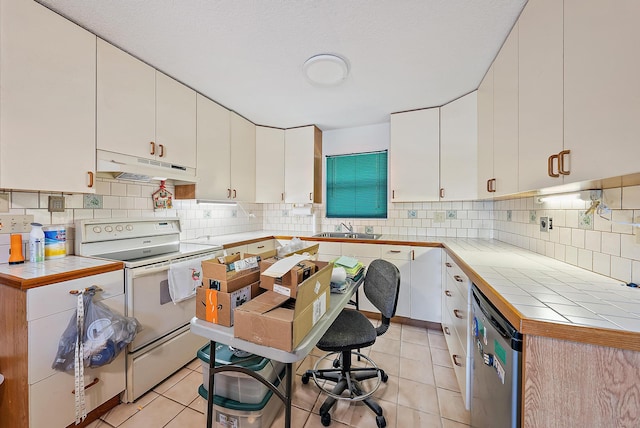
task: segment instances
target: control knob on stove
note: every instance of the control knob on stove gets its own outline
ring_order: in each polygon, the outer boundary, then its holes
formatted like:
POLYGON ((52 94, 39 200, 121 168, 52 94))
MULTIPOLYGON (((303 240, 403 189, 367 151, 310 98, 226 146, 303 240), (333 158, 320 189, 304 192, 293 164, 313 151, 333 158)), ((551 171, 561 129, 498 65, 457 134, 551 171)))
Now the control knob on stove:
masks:
POLYGON ((111 226, 105 226, 104 231, 105 229, 105 232, 111 233, 113 231, 113 227, 111 226))
POLYGON ((133 226, 129 224, 129 225, 126 226, 126 230, 128 231, 132 231, 133 230, 133 226))
POLYGON ((123 226, 121 225, 117 225, 116 227, 116 231, 120 232, 123 231, 123 226))
POLYGON ((92 230, 94 231, 92 232, 99 233, 103 230, 98 226, 94 226, 92 230))

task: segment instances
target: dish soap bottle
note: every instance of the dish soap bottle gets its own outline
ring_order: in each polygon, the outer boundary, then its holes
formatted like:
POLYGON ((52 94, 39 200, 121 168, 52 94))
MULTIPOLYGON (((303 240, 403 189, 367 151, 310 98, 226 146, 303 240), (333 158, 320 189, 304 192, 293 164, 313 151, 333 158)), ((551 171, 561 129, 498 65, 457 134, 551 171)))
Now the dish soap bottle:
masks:
POLYGON ((42 228, 42 224, 38 223, 31 223, 32 228, 29 237, 29 258, 31 262, 41 262, 45 260, 44 251, 44 240, 45 242, 44 232, 42 228))

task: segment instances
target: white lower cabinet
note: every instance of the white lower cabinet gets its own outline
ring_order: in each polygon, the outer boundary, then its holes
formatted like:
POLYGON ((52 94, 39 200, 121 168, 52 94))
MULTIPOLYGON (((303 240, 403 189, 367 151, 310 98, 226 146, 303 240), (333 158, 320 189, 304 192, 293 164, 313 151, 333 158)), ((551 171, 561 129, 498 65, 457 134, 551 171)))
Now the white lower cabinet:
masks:
POLYGON ((444 255, 442 298, 442 327, 456 377, 466 407, 468 410, 470 405, 471 357, 471 282, 449 255, 444 255))
POLYGON ((411 308, 410 313, 412 319, 440 323, 442 318, 441 311, 441 307, 442 259, 442 251, 440 248, 418 247, 411 247, 411 259, 410 264, 411 278, 411 308))
MULTIPOLYGON (((97 284, 103 291, 97 293, 94 299, 103 303, 117 313, 124 314, 124 275, 122 271, 114 271, 36 288, 27 291, 28 361, 29 427, 63 427, 71 424, 75 421, 74 373, 54 371, 51 366, 56 356, 59 340, 75 313, 77 297, 69 294, 70 290, 82 289, 97 284)), ((125 353, 123 352, 109 364, 98 368, 86 369, 84 375, 86 408, 88 413, 125 390, 125 353)))
MULTIPOLYGON (((341 255, 356 258, 367 267, 372 261, 381 257, 381 250, 379 245, 374 245, 354 243, 341 243, 341 255)), ((359 309, 366 311, 378 313, 378 309, 366 298, 363 287, 360 287, 358 291, 358 297, 359 309)))
POLYGON ((382 259, 389 261, 398 267, 401 279, 397 306, 396 311, 396 316, 411 318, 411 305, 412 293, 411 270, 411 249, 407 246, 382 245, 382 259))

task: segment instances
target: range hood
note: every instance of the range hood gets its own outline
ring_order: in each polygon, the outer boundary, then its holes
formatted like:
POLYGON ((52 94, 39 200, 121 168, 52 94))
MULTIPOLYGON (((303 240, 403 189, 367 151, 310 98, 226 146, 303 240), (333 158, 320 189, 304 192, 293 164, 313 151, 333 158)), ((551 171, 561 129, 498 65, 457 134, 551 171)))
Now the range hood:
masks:
POLYGON ((171 180, 182 182, 195 183, 197 181, 195 168, 187 167, 162 161, 143 158, 101 150, 96 150, 96 170, 99 175, 126 180, 140 181, 171 180))

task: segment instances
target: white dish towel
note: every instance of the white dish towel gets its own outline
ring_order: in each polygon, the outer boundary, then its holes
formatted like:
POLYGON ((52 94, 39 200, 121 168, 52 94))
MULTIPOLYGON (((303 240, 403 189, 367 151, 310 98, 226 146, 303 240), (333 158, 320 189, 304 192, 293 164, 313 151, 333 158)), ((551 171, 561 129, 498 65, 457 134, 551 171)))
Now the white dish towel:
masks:
POLYGON ((174 304, 194 297, 196 293, 196 288, 202 284, 202 272, 201 261, 211 257, 201 257, 199 258, 171 263, 168 272, 168 283, 170 296, 174 304))

